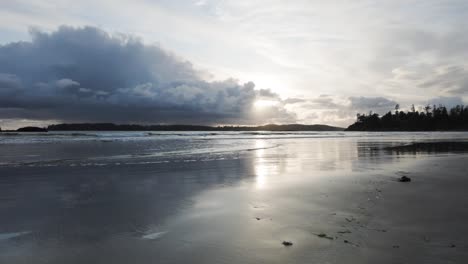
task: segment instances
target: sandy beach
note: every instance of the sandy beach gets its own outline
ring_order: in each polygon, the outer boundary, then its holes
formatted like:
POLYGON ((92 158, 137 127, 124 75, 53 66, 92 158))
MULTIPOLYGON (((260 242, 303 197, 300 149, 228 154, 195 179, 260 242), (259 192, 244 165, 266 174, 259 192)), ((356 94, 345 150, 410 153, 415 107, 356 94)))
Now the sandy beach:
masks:
MULTIPOLYGON (((409 152, 388 150, 388 146, 409 145, 416 136, 387 135, 383 136, 339 136, 324 137, 314 136, 289 138, 264 136, 209 138, 192 137, 182 140, 168 139, 148 142, 101 139, 54 143, 34 142, 27 147, 11 140, 1 146, 5 151, 1 153, 3 162, 0 170, 0 263, 463 263, 468 261, 468 229, 465 223, 468 219, 467 166, 468 154, 460 150, 445 149, 441 151, 413 150, 409 152), (164 144, 178 145, 185 154, 149 155, 149 147, 164 144), (61 150, 79 155, 59 160, 61 150), (401 176, 411 177, 411 182, 398 182, 401 176), (199 151, 192 155, 186 153, 189 146, 199 151), (236 151, 225 151, 226 147, 239 146, 236 151), (135 149, 141 154, 122 155, 135 149), (18 156, 24 156, 24 163, 18 162, 18 156), (108 156, 111 152, 117 154, 111 160, 108 156), (282 245, 283 241, 292 242, 290 246, 282 245), (143 151, 135 145, 147 147, 143 151), (200 151, 210 145, 206 152, 200 151), (31 156, 24 155, 28 150, 31 156)), ((443 134, 426 136, 425 142, 442 142, 443 134)))

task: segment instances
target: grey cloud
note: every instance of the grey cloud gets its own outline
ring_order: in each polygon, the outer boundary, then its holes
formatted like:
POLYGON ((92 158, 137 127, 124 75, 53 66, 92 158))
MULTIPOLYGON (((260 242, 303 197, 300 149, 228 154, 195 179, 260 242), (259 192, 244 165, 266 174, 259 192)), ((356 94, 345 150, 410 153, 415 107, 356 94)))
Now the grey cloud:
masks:
POLYGON ((282 103, 287 104, 294 104, 306 102, 307 100, 299 98, 288 98, 282 101, 284 102, 282 103))
POLYGON ((341 105, 340 105, 335 102, 333 97, 326 95, 320 95, 319 97, 306 99, 298 99, 301 100, 296 102, 302 102, 304 107, 308 109, 335 109, 340 108, 345 106, 341 105))
POLYGON ((433 96, 457 96, 466 95, 468 92, 468 70, 463 65, 451 64, 425 64, 411 67, 407 67, 403 66, 395 69, 391 72, 393 76, 385 82, 398 90, 395 90, 395 92, 403 87, 409 88, 407 94, 409 93, 415 95, 429 94, 433 96))
POLYGON ((270 98, 277 99, 279 98, 278 94, 275 93, 268 89, 261 89, 257 90, 257 92, 260 97, 266 98, 270 98))
POLYGON ((342 111, 370 110, 393 109, 397 103, 396 101, 382 97, 350 97, 346 99, 332 96, 328 95, 321 95, 321 96, 304 100, 302 101, 307 103, 303 106, 308 109, 342 111))
POLYGON ((333 124, 339 126, 346 127, 353 123, 356 119, 356 113, 367 113, 372 110, 375 113, 383 114, 393 109, 397 103, 396 101, 382 97, 350 97, 346 98, 338 96, 326 95, 319 95, 321 96, 307 99, 304 103, 300 105, 300 121, 310 123, 310 122, 317 123, 333 124))
MULTIPOLYGON (((255 90, 252 82, 240 84, 234 79, 212 82, 204 81, 190 62, 183 60, 155 45, 145 45, 139 39, 125 35, 111 35, 95 27, 75 28, 63 26, 50 34, 31 29, 32 41, 11 43, 0 47, 0 118, 25 118, 43 120, 53 119, 67 121, 112 122, 211 123, 256 123, 251 111, 254 101, 261 97, 280 98, 268 89, 255 90)), ((294 116, 279 105, 278 109, 262 116, 262 122, 269 120, 285 120, 294 121, 294 116)))
POLYGON ((61 79, 56 81, 56 85, 60 88, 63 88, 71 86, 78 86, 81 84, 78 82, 74 81, 70 79, 68 79, 64 78, 66 79, 61 79))
POLYGON ((464 92, 468 92, 468 71, 464 67, 456 65, 448 65, 446 66, 438 67, 430 74, 424 78, 422 76, 423 81, 419 85, 420 87, 427 88, 433 88, 440 89, 441 92, 448 94, 459 94, 464 92))
POLYGON ((3 91, 8 90, 12 90, 17 88, 20 87, 20 81, 17 77, 17 76, 12 74, 0 73, 0 87, 2 90, 3 91))
POLYGON ((428 101, 428 104, 431 105, 442 105, 447 107, 450 108, 457 105, 463 105, 463 100, 459 97, 443 97, 443 96, 441 97, 433 98, 428 101))
POLYGON ((346 99, 335 98, 328 95, 326 96, 320 96, 310 100, 311 104, 308 105, 309 109, 320 112, 320 121, 324 123, 331 123, 333 122, 341 126, 346 126, 354 122, 357 113, 366 113, 370 111, 381 114, 393 109, 398 102, 382 97, 350 97, 346 99))
POLYGON ((394 109, 397 104, 399 104, 397 101, 383 97, 364 97, 349 97, 348 99, 350 103, 349 108, 354 112, 351 114, 355 115, 357 112, 366 113, 371 111, 374 113, 383 114, 394 109))
POLYGON ((468 35, 463 27, 454 27, 450 30, 441 32, 433 28, 424 30, 409 27, 404 29, 387 30, 384 35, 377 35, 376 52, 370 68, 383 79, 379 88, 380 92, 401 93, 401 88, 408 89, 408 96, 416 98, 423 94, 427 94, 431 96, 457 96, 466 95, 468 91, 468 69, 465 59, 468 55, 468 35))
POLYGON ((319 106, 322 108, 328 109, 335 108, 339 108, 340 106, 334 102, 333 98, 329 96, 326 96, 322 95, 310 101, 314 104, 313 105, 319 106))
POLYGON ((19 78, 17 76, 12 74, 0 73, 0 106, 7 107, 12 107, 16 106, 15 103, 10 101, 9 98, 18 96, 21 92, 21 82, 19 78))
POLYGON ((412 28, 401 29, 398 29, 382 32, 383 35, 377 35, 381 38, 377 42, 377 52, 373 66, 382 66, 386 65, 393 66, 412 59, 418 56, 423 56, 432 55, 438 62, 450 59, 459 59, 464 55, 468 55, 468 49, 465 48, 468 44, 468 36, 464 29, 454 29, 449 32, 443 33, 412 28))
POLYGON ((349 97, 350 105, 351 109, 362 110, 371 110, 375 111, 382 110, 390 110, 394 108, 396 104, 399 104, 397 102, 383 97, 349 97))

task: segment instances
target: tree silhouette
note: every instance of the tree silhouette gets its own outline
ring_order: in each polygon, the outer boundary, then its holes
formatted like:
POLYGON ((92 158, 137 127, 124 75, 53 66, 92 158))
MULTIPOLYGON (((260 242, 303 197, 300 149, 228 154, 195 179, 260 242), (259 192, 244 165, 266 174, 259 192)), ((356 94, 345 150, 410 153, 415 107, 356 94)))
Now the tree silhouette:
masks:
POLYGON ((399 107, 398 103, 395 107, 395 112, 394 114, 390 111, 381 117, 377 114, 371 111, 368 115, 362 114, 357 114, 357 121, 346 129, 349 131, 431 131, 438 130, 442 131, 447 130, 468 130, 468 108, 466 108, 462 105, 457 105, 449 110, 443 105, 435 106, 426 105, 423 112, 416 111, 416 110, 413 104, 410 112, 399 111, 399 107))

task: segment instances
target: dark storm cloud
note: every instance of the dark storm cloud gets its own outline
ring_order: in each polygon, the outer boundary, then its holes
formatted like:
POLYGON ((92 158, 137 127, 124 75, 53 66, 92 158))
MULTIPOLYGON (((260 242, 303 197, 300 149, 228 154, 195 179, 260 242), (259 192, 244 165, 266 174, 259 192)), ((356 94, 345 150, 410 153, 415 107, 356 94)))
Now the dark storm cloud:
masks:
MULTIPOLYGON (((191 63, 183 60, 155 45, 146 45, 136 38, 124 35, 111 35, 94 27, 75 28, 62 26, 56 31, 50 34, 32 30, 32 41, 11 43, 0 47, 0 118, 15 118, 54 119, 66 121, 116 122, 221 123, 243 123, 256 122, 249 117, 253 102, 259 97, 279 97, 269 90, 254 90, 254 83, 239 84, 235 79, 213 82, 204 81, 191 63)), ((284 120, 293 117, 286 112, 280 109, 275 113, 282 113, 284 120)))

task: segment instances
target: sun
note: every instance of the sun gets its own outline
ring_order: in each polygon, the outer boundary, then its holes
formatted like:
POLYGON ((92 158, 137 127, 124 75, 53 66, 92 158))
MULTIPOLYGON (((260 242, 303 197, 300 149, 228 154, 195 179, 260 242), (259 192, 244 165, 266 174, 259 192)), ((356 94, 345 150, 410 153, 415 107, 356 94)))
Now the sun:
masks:
POLYGON ((270 107, 275 106, 279 104, 279 101, 273 100, 256 100, 254 103, 254 107, 257 109, 264 109, 270 107))

